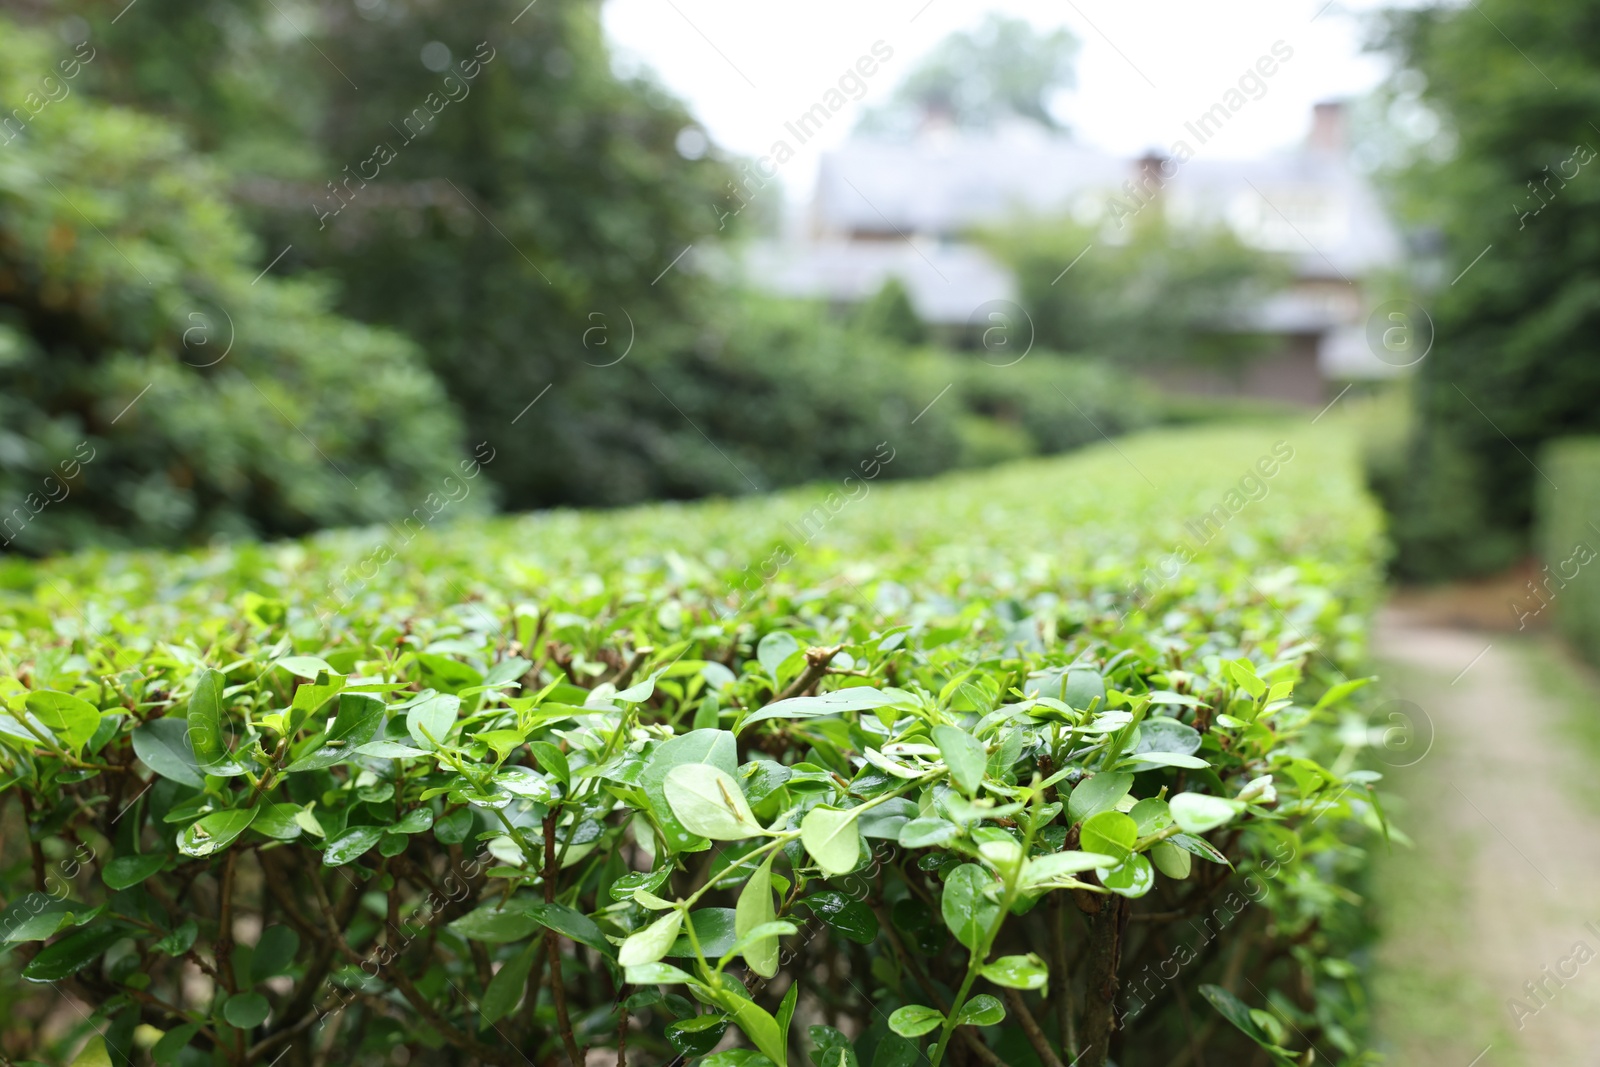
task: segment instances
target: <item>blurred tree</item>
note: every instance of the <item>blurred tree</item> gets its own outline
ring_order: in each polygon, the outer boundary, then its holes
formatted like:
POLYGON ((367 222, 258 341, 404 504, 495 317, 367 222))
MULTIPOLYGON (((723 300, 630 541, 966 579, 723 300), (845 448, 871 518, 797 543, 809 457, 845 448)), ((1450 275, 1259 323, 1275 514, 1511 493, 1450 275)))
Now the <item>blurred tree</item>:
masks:
POLYGON ((1106 230, 1067 220, 1025 219, 983 234, 985 244, 1017 273, 1021 301, 1034 323, 1037 345, 1062 352, 1089 352, 1127 366, 1187 362, 1230 371, 1266 349, 1264 339, 1251 331, 1246 314, 1261 298, 1288 281, 1288 268, 1276 258, 1247 246, 1225 229, 1182 227, 1171 223, 1157 206, 1126 219, 1119 230, 1106 230))
POLYGON ((221 196, 225 175, 192 155, 169 124, 95 102, 70 89, 103 55, 91 42, 69 47, 0 19, 0 99, 17 102, 0 147, 0 550, 46 552, 93 541, 178 542, 216 534, 267 536, 301 533, 322 525, 362 523, 442 512, 446 495, 457 512, 478 505, 460 478, 460 426, 416 348, 394 334, 330 315, 324 286, 257 276, 255 245, 221 196))
POLYGON ((1390 89, 1405 126, 1417 129, 1411 163, 1396 183, 1409 220, 1444 234, 1449 263, 1428 308, 1436 333, 1415 385, 1415 430, 1403 465, 1378 482, 1392 512, 1399 573, 1425 579, 1498 569, 1526 550, 1540 447, 1549 438, 1600 429, 1600 362, 1593 358, 1600 336, 1600 136, 1592 118, 1600 112, 1600 9, 1592 0, 1554 0, 1536 5, 1486 0, 1469 7, 1442 6, 1388 14, 1386 44, 1403 66, 1390 89))
POLYGON ((991 129, 1008 118, 1029 120, 1049 130, 1065 132, 1050 108, 1053 96, 1075 85, 1074 63, 1079 43, 1066 28, 1043 34, 1024 20, 991 13, 975 30, 950 35, 922 59, 884 104, 864 111, 856 129, 861 133, 899 135, 913 133, 929 120, 943 120, 965 130, 991 129))
POLYGON ((869 335, 909 346, 921 344, 926 338, 926 329, 916 312, 904 283, 896 276, 889 276, 875 294, 856 308, 853 317, 855 326, 869 335))

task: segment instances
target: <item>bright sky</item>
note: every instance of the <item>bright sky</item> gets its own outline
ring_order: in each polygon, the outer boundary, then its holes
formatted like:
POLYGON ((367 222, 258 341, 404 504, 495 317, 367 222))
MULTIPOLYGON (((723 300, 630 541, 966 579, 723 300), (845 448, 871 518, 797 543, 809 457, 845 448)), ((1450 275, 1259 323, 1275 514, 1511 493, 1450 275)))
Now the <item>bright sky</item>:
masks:
POLYGON ((819 153, 844 141, 861 108, 884 99, 916 61, 949 33, 976 26, 991 10, 1025 18, 1041 30, 1065 25, 1080 41, 1077 88, 1058 109, 1079 140, 1129 157, 1184 137, 1183 125, 1216 103, 1278 41, 1294 53, 1266 82, 1266 94, 1251 100, 1203 150, 1215 158, 1244 158, 1299 142, 1306 131, 1313 102, 1363 93, 1376 85, 1386 71, 1381 57, 1361 53, 1366 13, 1381 5, 1371 0, 1246 0, 1211 3, 1177 0, 811 0, 779 4, 768 0, 606 0, 602 18, 621 65, 644 65, 690 106, 716 143, 741 154, 760 156, 780 137, 794 144, 783 125, 811 107, 879 40, 894 53, 868 81, 865 97, 849 104, 781 170, 790 199, 809 197, 819 153))

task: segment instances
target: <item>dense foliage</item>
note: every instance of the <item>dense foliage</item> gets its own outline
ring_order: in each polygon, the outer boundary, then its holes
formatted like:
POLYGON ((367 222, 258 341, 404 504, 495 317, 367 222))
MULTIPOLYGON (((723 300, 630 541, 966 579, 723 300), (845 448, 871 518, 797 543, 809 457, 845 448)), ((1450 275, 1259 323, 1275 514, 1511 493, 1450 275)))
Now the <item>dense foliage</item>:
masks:
POLYGON ((1227 229, 1181 225, 1169 219, 1158 200, 1124 216, 1115 215, 1095 225, 1068 219, 1024 219, 985 234, 986 244, 1017 274, 1021 302, 1031 318, 1040 344, 1058 351, 1095 353, 1128 367, 1188 364, 1230 371, 1271 349, 1247 315, 1263 298, 1289 280, 1282 260, 1245 245, 1227 229))
POLYGON ((0 29, 0 98, 16 102, 0 159, 0 550, 39 553, 99 539, 172 543, 213 535, 292 535, 332 523, 403 518, 442 488, 463 454, 459 424, 416 349, 398 336, 332 316, 321 286, 257 276, 256 249, 221 195, 222 175, 187 151, 174 129, 162 122, 93 102, 73 89, 102 58, 93 44, 66 47, 7 25, 0 29))
POLYGON ((652 1064, 703 1056, 710 1067, 824 1064, 1040 1064, 1158 1063, 1200 1047, 1212 1062, 1360 1061, 1359 869, 1382 816, 1358 758, 1369 732, 1348 705, 1376 583, 1377 525, 1353 474, 1349 442, 1328 422, 1270 432, 1189 431, 912 487, 878 481, 912 446, 883 440, 837 486, 748 501, 467 523, 403 537, 392 528, 167 556, 93 554, 13 567, 0 609, 0 799, 4 1049, 13 1059, 53 1057, 94 1031, 81 1062, 125 1062, 216 1064, 586 1062, 586 1047, 652 1064))
POLYGON ((991 13, 975 29, 950 35, 919 61, 886 101, 864 110, 856 129, 876 137, 911 135, 930 126, 991 133, 1020 120, 1051 130, 1064 130, 1053 108, 1057 96, 1075 85, 1075 59, 1079 43, 1070 31, 1058 28, 1045 34, 1025 20, 991 13))
POLYGON ((1432 7, 1391 16, 1389 44, 1405 68, 1395 82, 1396 101, 1414 107, 1430 131, 1400 188, 1412 222, 1441 234, 1447 253, 1437 292, 1425 303, 1435 331, 1432 354, 1420 364, 1415 392, 1417 428, 1403 473, 1383 482, 1398 544, 1397 568, 1406 577, 1433 578, 1502 568, 1526 550, 1539 474, 1533 464, 1542 441, 1600 428, 1593 397, 1600 391, 1600 367, 1591 354, 1600 340, 1600 258, 1600 190, 1592 166, 1600 141, 1592 120, 1600 97, 1600 22, 1586 0, 1555 0, 1535 5, 1491 0, 1478 5, 1432 7))
POLYGON ((1600 594, 1591 565, 1600 557, 1600 533, 1594 525, 1600 511, 1600 438, 1573 438, 1553 443, 1541 457, 1541 464, 1559 490, 1545 484, 1538 493, 1537 526, 1540 568, 1510 606, 1521 630, 1537 622, 1554 621, 1585 657, 1600 663, 1600 594))

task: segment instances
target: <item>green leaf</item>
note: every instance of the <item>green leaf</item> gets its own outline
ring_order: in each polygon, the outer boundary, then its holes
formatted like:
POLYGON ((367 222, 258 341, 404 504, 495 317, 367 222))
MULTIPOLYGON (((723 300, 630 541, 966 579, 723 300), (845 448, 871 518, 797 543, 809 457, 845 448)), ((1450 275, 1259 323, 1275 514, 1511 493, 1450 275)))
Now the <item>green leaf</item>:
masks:
POLYGON ((479 1004, 480 1028, 487 1028, 513 1010, 521 1000, 537 951, 543 947, 543 942, 536 939, 501 966, 491 979, 479 1004))
POLYGON ((290 803, 269 803, 259 806, 257 818, 251 824, 252 829, 268 837, 280 840, 292 840, 298 838, 305 830, 296 820, 296 816, 305 810, 301 805, 290 803))
POLYGON ((800 651, 801 646, 797 639, 786 632, 775 631, 765 635, 757 645, 757 659, 765 670, 776 680, 778 676, 779 667, 791 656, 800 651))
POLYGON ((132 733, 132 746, 138 759, 160 776, 187 786, 203 788, 204 780, 188 736, 188 725, 183 719, 163 718, 140 725, 132 733))
POLYGON ((1173 819, 1188 834, 1201 834, 1228 824, 1245 806, 1236 800, 1203 794, 1185 792, 1172 797, 1168 802, 1173 819))
MULTIPOLYGON (((732 1014, 740 1028, 753 1044, 779 1067, 787 1067, 787 1051, 785 1035, 771 1014, 758 1006, 752 1001, 731 993, 723 993, 720 999, 722 1006, 732 1014)), ((733 980, 724 974, 723 981, 733 980)))
POLYGON ((856 867, 860 856, 860 835, 855 823, 854 810, 843 811, 818 806, 808 812, 801 822, 801 841, 823 872, 830 875, 845 875, 856 867))
POLYGON ((758 722, 774 719, 805 719, 915 702, 913 697, 898 689, 876 689, 865 685, 836 690, 815 696, 794 697, 769 704, 742 720, 737 728, 741 731, 758 722))
POLYGON ((676 940, 682 924, 683 912, 674 908, 646 927, 630 935, 621 946, 618 956, 618 963, 625 968, 655 963, 663 958, 676 940))
POLYGON ((901 827, 898 836, 898 843, 904 848, 921 848, 941 845, 959 835, 960 829, 954 824, 942 818, 917 818, 909 821, 901 827))
POLYGON ((664 1029, 667 1040, 681 1056, 691 1058, 703 1055, 711 1051, 720 1041, 727 1028, 729 1020, 727 1015, 714 1012, 690 1017, 670 1024, 664 1029))
POLYGON ((831 927, 850 940, 863 945, 874 943, 879 933, 879 925, 876 917, 867 905, 842 893, 830 889, 808 895, 800 901, 831 927))
POLYGON ((709 847, 707 839, 686 829, 673 813, 665 795, 664 784, 667 775, 676 767, 682 765, 710 765, 732 776, 737 774, 738 766, 737 744, 733 734, 726 730, 695 730, 669 739, 654 748, 640 775, 640 782, 649 801, 651 811, 660 827, 670 852, 695 851, 709 847))
POLYGON ((637 985, 660 984, 677 984, 695 982, 694 977, 681 969, 667 963, 655 962, 625 968, 625 978, 628 983, 637 985))
POLYGON ((1089 870, 1116 865, 1119 861, 1115 856, 1079 851, 1066 851, 1029 858, 1021 876, 1021 882, 1025 887, 1032 888, 1053 882, 1072 881, 1071 876, 1089 870))
POLYGON ((447 928, 466 939, 488 943, 505 943, 523 940, 539 928, 540 923, 528 913, 526 904, 514 900, 505 906, 496 900, 483 905, 450 923, 447 928))
POLYGON ((290 773, 327 768, 346 760, 354 750, 373 741, 384 724, 387 711, 384 701, 370 694, 343 692, 339 694, 339 704, 336 716, 325 737, 316 748, 293 761, 287 769, 290 773))
POLYGON ((250 992, 237 994, 228 998, 222 1009, 222 1015, 230 1025, 242 1030, 251 1030, 260 1025, 268 1016, 271 1007, 265 997, 257 993, 250 992))
POLYGON ((966 1001, 957 1017, 957 1025, 969 1025, 986 1026, 995 1025, 1003 1021, 1006 1015, 1005 1009, 999 1000, 987 994, 979 994, 966 1001))
POLYGON ((645 872, 633 872, 616 879, 610 886, 609 893, 612 899, 619 901, 631 898, 637 890, 653 891, 666 881, 671 872, 671 868, 663 867, 656 870, 645 872))
POLYGON ((1257 675, 1252 664, 1248 660, 1240 659, 1227 662, 1228 671, 1235 683, 1246 690, 1253 699, 1259 699, 1267 690, 1267 685, 1257 675))
POLYGON ((1081 781, 1072 790, 1067 807, 1068 824, 1082 822, 1099 813, 1115 810, 1118 803, 1130 790, 1134 781, 1134 774, 1126 772, 1102 772, 1081 781))
POLYGON ((114 890, 123 890, 142 882, 158 871, 164 866, 167 856, 163 854, 149 854, 122 856, 110 861, 102 871, 102 879, 108 887, 114 890))
POLYGON ((161 1067, 166 1067, 177 1062, 182 1052, 200 1029, 198 1024, 185 1024, 172 1028, 156 1043, 151 1052, 153 1062, 161 1067))
POLYGON ((974 794, 984 778, 987 755, 983 744, 970 734, 954 726, 942 725, 933 728, 932 737, 948 767, 952 778, 960 789, 969 796, 974 794))
POLYGON ((104 1038, 98 1034, 91 1037, 80 1052, 72 1061, 69 1067, 113 1067, 104 1038))
POLYGON ((872 1057, 871 1067, 913 1067, 921 1054, 916 1045, 893 1033, 882 1035, 872 1057))
POLYGON ((20 897, 0 914, 0 930, 4 935, 0 940, 0 947, 22 942, 48 939, 72 921, 74 914, 89 911, 88 906, 74 901, 54 899, 47 895, 30 894, 20 897))
POLYGON ((1231 867, 1233 866, 1225 856, 1213 846, 1202 838, 1186 834, 1179 834, 1168 840, 1175 845, 1189 853, 1215 863, 1231 867))
POLYGON ((667 775, 663 784, 667 802, 679 821, 689 832, 717 841, 743 840, 762 832, 736 779, 718 768, 702 764, 687 764, 673 768, 667 775))
POLYGON ((194 857, 208 856, 224 849, 249 827, 260 809, 255 808, 218 811, 203 817, 177 834, 177 847, 181 853, 194 857))
POLYGON ((569 785, 571 780, 570 764, 565 753, 556 745, 547 741, 530 741, 528 746, 538 762, 539 766, 545 773, 561 782, 563 786, 569 785))
POLYGON ((1046 987, 1048 979, 1048 967, 1036 953, 1001 957, 984 965, 981 974, 990 981, 1003 987, 1021 990, 1041 990, 1046 987))
POLYGON ((448 694, 436 693, 409 708, 406 713, 406 726, 408 732, 418 747, 427 751, 432 751, 443 745, 456 723, 460 705, 460 698, 448 694))
POLYGON ((1190 874, 1192 862, 1190 853, 1176 845, 1170 840, 1157 842, 1150 850, 1150 859, 1159 870, 1168 877, 1181 880, 1187 878, 1190 874))
POLYGON ((128 930, 117 924, 102 923, 70 934, 48 945, 35 956, 22 971, 23 977, 35 982, 56 982, 69 977, 87 966, 118 941, 130 935, 128 930))
POLYGON ((223 693, 225 679, 221 672, 213 669, 206 669, 201 672, 188 702, 186 719, 190 738, 196 758, 207 773, 215 773, 210 768, 230 761, 224 732, 225 710, 223 706, 223 693))
POLYGON ((95 706, 75 696, 51 690, 40 690, 29 693, 25 701, 26 709, 54 734, 69 751, 77 752, 93 736, 100 723, 101 713, 95 706))
POLYGON ((957 867, 946 880, 940 904, 942 916, 948 929, 968 950, 977 951, 995 923, 1000 913, 1000 905, 988 898, 987 891, 998 883, 982 866, 968 863, 957 867))
POLYGON ((299 934, 291 927, 279 924, 266 927, 258 940, 251 958, 251 979, 254 983, 289 972, 300 946, 299 934))
POLYGON ((1154 887, 1154 874, 1149 860, 1143 854, 1131 854, 1119 865, 1113 869, 1100 871, 1100 882, 1112 892, 1128 898, 1142 897, 1154 887))
MULTIPOLYGON (((774 856, 769 855, 742 889, 736 903, 735 912, 735 934, 742 940, 755 929, 773 922, 776 918, 771 885, 771 872, 774 856)), ((771 979, 777 972, 781 945, 777 937, 764 937, 746 945, 743 955, 751 970, 762 977, 771 979)))
POLYGON ((931 1007, 913 1004, 900 1007, 889 1016, 888 1025, 893 1032, 901 1037, 910 1038, 921 1036, 943 1025, 945 1018, 943 1013, 931 1007))
POLYGON ((347 830, 330 841, 323 854, 323 862, 325 866, 335 867, 347 864, 359 858, 377 845, 387 828, 375 826, 361 826, 347 830))
POLYGON ((617 949, 605 936, 598 925, 589 917, 569 907, 556 903, 535 902, 526 906, 525 911, 538 924, 551 929, 575 942, 588 946, 613 959, 617 958, 617 949))
POLYGON ((1084 851, 1114 857, 1118 864, 1128 856, 1137 838, 1137 825, 1131 817, 1118 811, 1102 811, 1083 822, 1080 831, 1080 846, 1084 851))
POLYGON ((1242 1000, 1221 987, 1213 984, 1202 984, 1198 990, 1218 1012, 1233 1025, 1260 1046, 1279 1056, 1292 1056, 1291 1052, 1273 1043, 1252 1017, 1251 1010, 1242 1000))
MULTIPOLYGON (((701 951, 708 960, 715 960, 732 950, 737 941, 735 930, 735 910, 731 908, 713 907, 696 909, 689 916, 689 922, 701 951)), ((694 958, 695 951, 687 930, 678 935, 666 955, 677 958, 694 958)))
POLYGON ((1091 668, 1072 668, 1067 672, 1062 699, 1071 708, 1077 711, 1089 710, 1091 704, 1099 710, 1104 710, 1107 700, 1107 693, 1103 676, 1098 671, 1091 668))
POLYGON ((404 834, 415 834, 424 832, 430 829, 434 823, 434 813, 430 808, 420 807, 409 811, 400 821, 389 828, 392 832, 404 834))

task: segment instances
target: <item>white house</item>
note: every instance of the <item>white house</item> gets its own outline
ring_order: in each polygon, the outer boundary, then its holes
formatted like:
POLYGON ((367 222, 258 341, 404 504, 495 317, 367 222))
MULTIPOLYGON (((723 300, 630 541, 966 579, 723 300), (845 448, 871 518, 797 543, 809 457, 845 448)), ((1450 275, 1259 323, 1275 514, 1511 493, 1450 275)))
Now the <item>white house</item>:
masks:
POLYGON ((1330 103, 1315 106, 1310 134, 1296 150, 1248 161, 1208 160, 1202 150, 1189 160, 1115 157, 1022 125, 977 138, 940 128, 907 142, 853 141, 823 157, 804 232, 784 240, 757 243, 745 256, 750 277, 778 292, 848 304, 870 297, 892 275, 900 278, 925 322, 959 327, 985 301, 1015 298, 1015 284, 1006 269, 962 238, 972 227, 1017 214, 1071 214, 1087 222, 1138 209, 1154 197, 1174 220, 1227 224, 1245 243, 1290 257, 1294 285, 1255 309, 1253 326, 1283 338, 1280 351, 1257 362, 1242 381, 1221 382, 1206 374, 1168 375, 1171 383, 1192 390, 1242 392, 1313 402, 1325 395, 1327 382, 1392 376, 1398 369, 1370 352, 1365 321, 1371 313, 1362 280, 1402 262, 1402 244, 1369 181, 1351 163, 1346 148, 1344 106, 1330 103))

